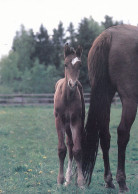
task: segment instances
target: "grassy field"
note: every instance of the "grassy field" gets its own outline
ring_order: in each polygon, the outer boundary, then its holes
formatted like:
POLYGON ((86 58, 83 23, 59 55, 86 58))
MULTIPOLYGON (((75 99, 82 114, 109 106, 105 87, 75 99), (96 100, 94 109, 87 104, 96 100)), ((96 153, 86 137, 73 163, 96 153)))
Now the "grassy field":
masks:
MULTIPOLYGON (((116 129, 120 120, 121 108, 117 107, 112 107, 111 122, 111 133, 112 137, 111 142, 110 156, 111 166, 114 182, 116 186, 116 190, 109 190, 104 187, 103 172, 104 171, 101 151, 99 148, 98 156, 93 175, 92 182, 89 188, 81 190, 75 186, 75 175, 71 184, 67 187, 62 186, 58 187, 56 183, 58 168, 57 145, 57 136, 55 128, 53 113, 53 107, 0 107, 0 193, 12 194, 36 194, 38 193, 43 194, 52 193, 58 194, 65 193, 80 193, 88 194, 86 193, 100 194, 104 193, 111 194, 118 194, 118 186, 115 179, 117 163, 117 138, 116 129)), ((138 126, 138 114, 132 128, 130 141, 127 148, 126 163, 127 184, 128 184, 130 190, 129 194, 134 194, 138 193, 138 144, 137 140, 138 126)), ((67 162, 66 160, 65 169, 67 166, 67 162)))

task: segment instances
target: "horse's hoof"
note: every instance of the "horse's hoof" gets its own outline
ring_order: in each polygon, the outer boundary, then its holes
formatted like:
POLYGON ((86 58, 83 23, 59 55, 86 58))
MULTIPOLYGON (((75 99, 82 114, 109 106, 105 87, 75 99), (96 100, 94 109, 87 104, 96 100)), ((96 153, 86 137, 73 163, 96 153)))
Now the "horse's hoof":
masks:
POLYGON ((126 185, 123 187, 119 188, 119 193, 117 194, 126 194, 124 193, 129 192, 129 190, 127 186, 126 185))
POLYGON ((105 187, 108 188, 115 189, 115 185, 111 182, 107 183, 106 182, 105 187))

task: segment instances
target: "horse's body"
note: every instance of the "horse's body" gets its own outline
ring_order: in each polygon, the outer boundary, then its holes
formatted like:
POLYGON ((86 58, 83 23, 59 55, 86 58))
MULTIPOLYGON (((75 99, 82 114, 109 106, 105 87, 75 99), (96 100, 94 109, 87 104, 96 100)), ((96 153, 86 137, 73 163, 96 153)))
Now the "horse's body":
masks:
POLYGON ((103 152, 104 165, 105 169, 104 176, 105 182, 107 183, 107 187, 114 187, 112 180, 112 175, 110 169, 109 157, 110 139, 109 127, 110 115, 110 108, 113 96, 114 96, 115 92, 118 92, 122 103, 122 114, 121 121, 117 130, 118 134, 118 164, 116 177, 119 184, 120 191, 127 191, 125 169, 125 152, 127 144, 129 140, 130 132, 131 127, 135 119, 136 114, 137 110, 138 98, 138 27, 131 26, 127 25, 119 25, 121 26, 112 27, 104 31, 94 42, 89 52, 88 57, 88 65, 89 75, 91 87, 91 98, 88 117, 85 129, 86 131, 86 137, 85 141, 84 150, 83 171, 86 178, 90 184, 92 173, 96 159, 99 141, 103 152))
POLYGON ((72 51, 67 44, 65 47, 65 78, 62 79, 58 81, 56 85, 56 89, 54 97, 54 109, 55 121, 58 137, 58 149, 59 161, 60 165, 59 172, 57 180, 58 184, 63 184, 64 180, 64 161, 66 154, 67 149, 65 143, 65 133, 66 135, 66 140, 69 153, 68 170, 67 168, 66 177, 66 184, 69 184, 71 179, 72 171, 72 162, 73 156, 75 160, 76 160, 78 172, 78 178, 77 183, 81 188, 84 184, 84 180, 82 172, 82 149, 81 147, 82 135, 84 128, 85 108, 83 95, 82 86, 78 80, 80 61, 81 63, 80 59, 81 53, 78 57, 77 55, 77 51, 72 53, 72 51))

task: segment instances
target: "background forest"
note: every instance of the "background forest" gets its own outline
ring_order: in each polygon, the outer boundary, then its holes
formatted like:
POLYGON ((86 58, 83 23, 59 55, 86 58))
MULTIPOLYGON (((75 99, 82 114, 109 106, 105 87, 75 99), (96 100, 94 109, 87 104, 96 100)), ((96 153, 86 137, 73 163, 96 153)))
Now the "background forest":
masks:
POLYGON ((76 30, 71 22, 66 30, 65 30, 62 22, 60 22, 57 28, 53 29, 53 34, 49 36, 47 29, 42 24, 40 27, 39 32, 34 33, 32 29, 26 30, 24 26, 21 26, 20 31, 17 31, 15 36, 13 42, 12 48, 8 55, 2 58, 0 62, 0 93, 49 93, 54 92, 54 86, 57 80, 64 76, 64 62, 63 49, 66 42, 68 42, 74 48, 80 45, 83 47, 82 66, 80 77, 80 80, 84 88, 84 92, 89 90, 89 85, 87 69, 87 58, 88 52, 95 38, 105 29, 111 26, 124 23, 121 21, 113 21, 112 17, 105 15, 105 21, 100 24, 98 22, 94 21, 92 17, 82 19, 77 28, 76 30))

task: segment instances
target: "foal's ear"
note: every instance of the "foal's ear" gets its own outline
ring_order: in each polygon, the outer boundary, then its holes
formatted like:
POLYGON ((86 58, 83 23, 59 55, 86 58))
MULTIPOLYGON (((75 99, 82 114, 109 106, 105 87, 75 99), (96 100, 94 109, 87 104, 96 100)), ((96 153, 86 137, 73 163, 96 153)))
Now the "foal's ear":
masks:
POLYGON ((70 47, 67 42, 64 47, 64 58, 65 58, 69 55, 71 51, 70 52, 70 47))
POLYGON ((77 57, 81 57, 83 50, 81 46, 79 45, 77 49, 76 48, 76 53, 77 57))

